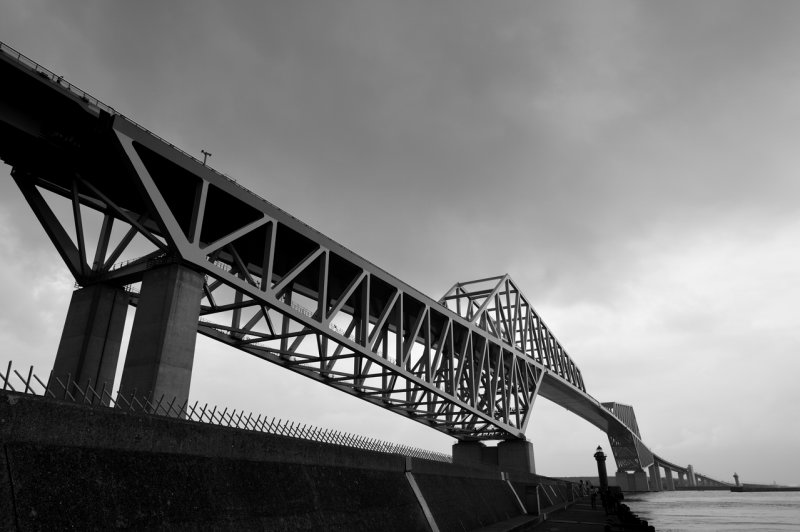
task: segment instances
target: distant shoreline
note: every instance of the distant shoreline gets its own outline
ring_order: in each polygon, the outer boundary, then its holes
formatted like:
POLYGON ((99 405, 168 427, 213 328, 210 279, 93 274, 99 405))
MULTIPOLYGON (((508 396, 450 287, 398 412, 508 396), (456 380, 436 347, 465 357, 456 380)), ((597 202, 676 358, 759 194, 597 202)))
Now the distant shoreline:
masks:
POLYGON ((787 492, 800 491, 800 487, 776 486, 748 486, 734 486, 730 488, 730 492, 787 492))

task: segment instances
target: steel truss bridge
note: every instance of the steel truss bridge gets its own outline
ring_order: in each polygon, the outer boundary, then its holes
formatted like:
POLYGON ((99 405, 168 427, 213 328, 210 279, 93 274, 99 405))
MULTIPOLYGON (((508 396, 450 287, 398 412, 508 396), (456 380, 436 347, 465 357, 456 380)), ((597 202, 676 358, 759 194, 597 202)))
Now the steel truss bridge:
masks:
POLYGON ((422 423, 462 441, 524 439, 536 396, 545 396, 607 432, 619 470, 641 470, 658 460, 642 441, 632 413, 614 403, 603 405, 587 393, 580 370, 509 275, 456 283, 438 301, 428 297, 151 132, 7 46, 0 43, 0 157, 13 168, 12 177, 80 287, 102 284, 128 288, 132 304, 138 304, 138 287, 145 273, 164 264, 179 264, 202 274, 202 298, 196 332, 422 423), (52 197, 65 201, 68 223, 53 208, 52 197), (120 262, 120 258, 146 247, 137 259, 120 262))

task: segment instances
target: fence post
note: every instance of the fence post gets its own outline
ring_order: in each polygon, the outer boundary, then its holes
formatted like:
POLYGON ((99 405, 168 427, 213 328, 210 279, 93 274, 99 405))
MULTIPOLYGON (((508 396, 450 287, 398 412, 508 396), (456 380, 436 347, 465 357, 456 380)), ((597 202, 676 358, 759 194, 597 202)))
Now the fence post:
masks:
POLYGON ((8 382, 10 377, 12 365, 12 361, 9 360, 6 374, 3 378, 4 381, 3 386, 3 390, 6 390, 6 386, 11 384, 8 382))

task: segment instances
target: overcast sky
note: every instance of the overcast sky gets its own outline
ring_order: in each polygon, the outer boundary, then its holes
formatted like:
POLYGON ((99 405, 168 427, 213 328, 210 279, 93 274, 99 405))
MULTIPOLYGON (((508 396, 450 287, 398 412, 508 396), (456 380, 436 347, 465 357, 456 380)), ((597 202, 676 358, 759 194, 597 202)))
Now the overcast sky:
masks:
MULTIPOLYGON (((0 39, 189 152, 211 151, 211 165, 435 299, 455 282, 509 272, 582 370, 588 392, 599 400, 633 405, 645 443, 664 458, 729 482, 736 471, 744 482, 800 483, 800 310, 800 31, 800 2, 442 1, 142 2, 0 0, 0 39)), ((202 337, 198 341, 192 396, 197 399, 448 452, 453 439, 202 337)), ((50 370, 74 282, 2 165, 0 184, 0 330, 1 358, 50 370)), ((595 470, 592 454, 598 443, 609 449, 604 433, 544 399, 538 400, 527 436, 534 442, 538 472, 549 475, 589 474, 595 470)))

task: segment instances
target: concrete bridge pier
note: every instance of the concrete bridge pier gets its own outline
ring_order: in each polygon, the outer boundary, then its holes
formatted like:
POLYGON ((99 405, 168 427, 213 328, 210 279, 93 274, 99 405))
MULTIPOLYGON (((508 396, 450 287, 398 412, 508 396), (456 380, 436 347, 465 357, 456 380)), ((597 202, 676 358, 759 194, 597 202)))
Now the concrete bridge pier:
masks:
POLYGON ((623 492, 633 491, 630 486, 630 475, 627 471, 619 470, 615 473, 616 484, 623 492))
POLYGON ((616 477, 618 486, 624 491, 649 491, 650 489, 647 484, 647 473, 645 473, 644 469, 638 469, 631 473, 627 471, 617 471, 616 477))
POLYGON ((634 492, 649 491, 648 481, 646 472, 642 469, 640 469, 630 472, 621 470, 616 473, 616 483, 624 492, 634 492))
POLYGON ((662 491, 661 483, 660 474, 660 469, 658 463, 654 461, 654 463, 649 467, 650 475, 650 491, 662 491))
POLYGON ((632 474, 633 478, 634 489, 631 491, 649 491, 649 488, 647 479, 647 475, 644 469, 638 469, 632 474))
MULTIPOLYGON (((117 367, 122 338, 127 312, 129 297, 123 290, 109 285, 98 284, 75 290, 72 295, 49 383, 47 388, 58 397, 65 393, 68 380, 79 385, 83 389, 88 382, 93 388, 101 388, 106 383, 110 394, 117 367), (63 385, 58 385, 57 378, 63 385)), ((100 401, 104 404, 108 404, 110 396, 105 396, 100 401)), ((74 393, 74 383, 66 390, 74 393)))
POLYGON ((204 275, 179 264, 169 264, 144 273, 140 298, 133 324, 119 392, 126 399, 134 394, 141 402, 143 398, 157 403, 162 397, 167 405, 173 400, 176 407, 183 405, 188 401, 204 275))
POLYGON ((668 467, 664 466, 666 487, 666 490, 670 491, 674 491, 675 487, 672 469, 668 467))
POLYGON ((694 472, 693 467, 692 465, 688 465, 686 470, 687 474, 688 485, 694 488, 697 484, 696 478, 694 472))
POLYGON ((502 471, 521 471, 535 475, 535 463, 532 442, 525 440, 507 440, 501 442, 495 447, 490 447, 479 441, 460 441, 453 445, 453 463, 470 466, 487 466, 502 471))

